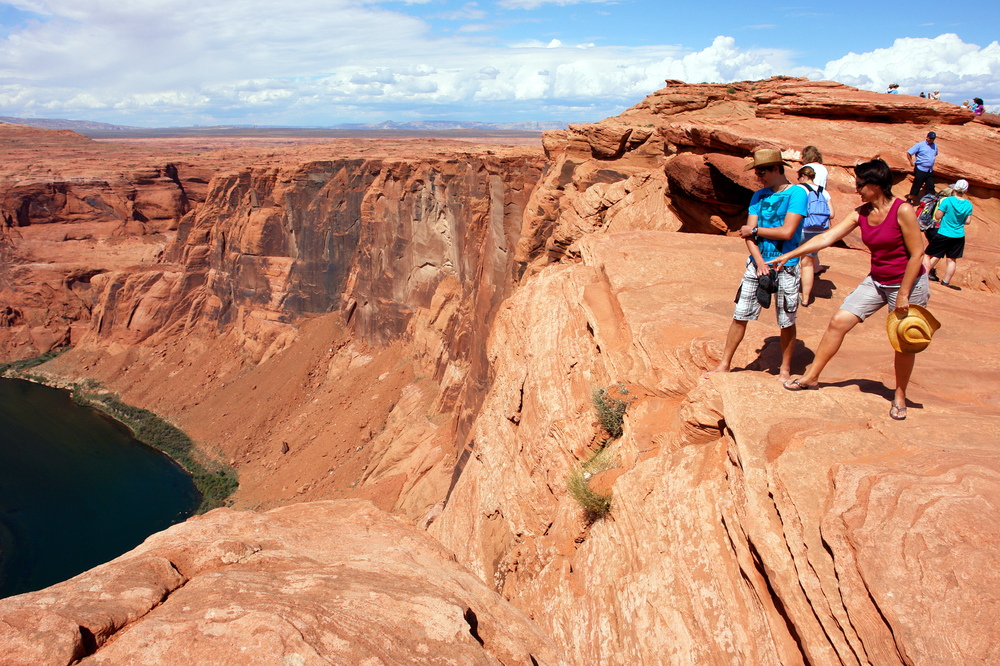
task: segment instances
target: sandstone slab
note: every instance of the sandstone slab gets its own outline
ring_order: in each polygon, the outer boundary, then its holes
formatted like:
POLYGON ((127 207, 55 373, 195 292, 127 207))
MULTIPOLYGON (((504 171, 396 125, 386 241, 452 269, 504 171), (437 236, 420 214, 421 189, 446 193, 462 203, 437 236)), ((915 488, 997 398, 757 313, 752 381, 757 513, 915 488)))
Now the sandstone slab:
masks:
POLYGON ((109 563, 49 589, 0 601, 0 646, 5 664, 98 664, 328 664, 460 663, 485 664, 564 663, 557 649, 532 625, 531 621, 453 561, 450 554, 425 535, 360 501, 302 504, 262 514, 219 510, 156 534, 138 548, 109 563))

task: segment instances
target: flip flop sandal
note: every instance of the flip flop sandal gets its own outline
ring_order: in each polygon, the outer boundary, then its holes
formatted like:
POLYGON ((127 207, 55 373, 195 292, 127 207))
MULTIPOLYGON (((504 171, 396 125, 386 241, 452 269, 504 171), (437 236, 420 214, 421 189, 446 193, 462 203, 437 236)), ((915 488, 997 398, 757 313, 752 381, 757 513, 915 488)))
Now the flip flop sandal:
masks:
POLYGON ((905 420, 907 415, 906 413, 907 409, 905 406, 901 407, 897 406, 896 404, 892 404, 890 409, 889 416, 893 419, 899 421, 905 420))
POLYGON ((787 390, 791 391, 818 390, 818 384, 809 385, 800 383, 799 379, 793 379, 783 383, 783 387, 787 390))

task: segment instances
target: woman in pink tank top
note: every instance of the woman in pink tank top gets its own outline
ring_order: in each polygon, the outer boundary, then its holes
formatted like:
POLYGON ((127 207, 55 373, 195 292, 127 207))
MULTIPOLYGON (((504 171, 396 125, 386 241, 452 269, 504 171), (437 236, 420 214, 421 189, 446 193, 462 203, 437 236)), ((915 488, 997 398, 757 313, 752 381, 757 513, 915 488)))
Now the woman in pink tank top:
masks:
MULTIPOLYGON (((886 304, 904 318, 911 304, 925 306, 929 296, 927 277, 922 266, 923 243, 913 207, 892 195, 892 173, 884 160, 875 159, 855 166, 856 188, 863 204, 828 231, 800 245, 793 251, 780 256, 773 263, 778 268, 788 260, 827 248, 860 227, 862 240, 871 252, 871 266, 869 275, 845 300, 841 307, 832 317, 816 352, 814 361, 802 377, 784 383, 785 388, 794 391, 817 388, 820 373, 840 348, 847 333, 886 304)), ((906 419, 906 389, 913 369, 915 353, 893 352, 896 385, 890 413, 891 419, 900 420, 906 419)))

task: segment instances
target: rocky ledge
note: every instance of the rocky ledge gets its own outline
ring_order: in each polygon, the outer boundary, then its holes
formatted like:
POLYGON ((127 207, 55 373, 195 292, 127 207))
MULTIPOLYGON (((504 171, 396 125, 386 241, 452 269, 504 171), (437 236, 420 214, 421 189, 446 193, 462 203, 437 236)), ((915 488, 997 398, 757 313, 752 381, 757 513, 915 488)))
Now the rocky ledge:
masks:
POLYGON ((561 664, 558 650, 524 615, 463 568, 435 540, 362 501, 303 503, 260 514, 220 509, 164 531, 122 557, 48 589, 0 601, 0 652, 4 666, 36 666, 40 664, 355 664, 561 664))

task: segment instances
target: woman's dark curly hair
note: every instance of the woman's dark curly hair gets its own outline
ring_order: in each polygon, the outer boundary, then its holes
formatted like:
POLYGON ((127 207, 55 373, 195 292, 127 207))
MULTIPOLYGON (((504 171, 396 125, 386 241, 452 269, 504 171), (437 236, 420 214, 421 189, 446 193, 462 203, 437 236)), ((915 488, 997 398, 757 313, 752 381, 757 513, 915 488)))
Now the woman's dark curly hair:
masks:
POLYGON ((893 184, 893 179, 891 170, 887 163, 881 158, 876 158, 870 161, 858 164, 854 168, 857 181, 862 185, 867 184, 874 184, 880 187, 884 195, 890 199, 894 198, 891 188, 893 184))

